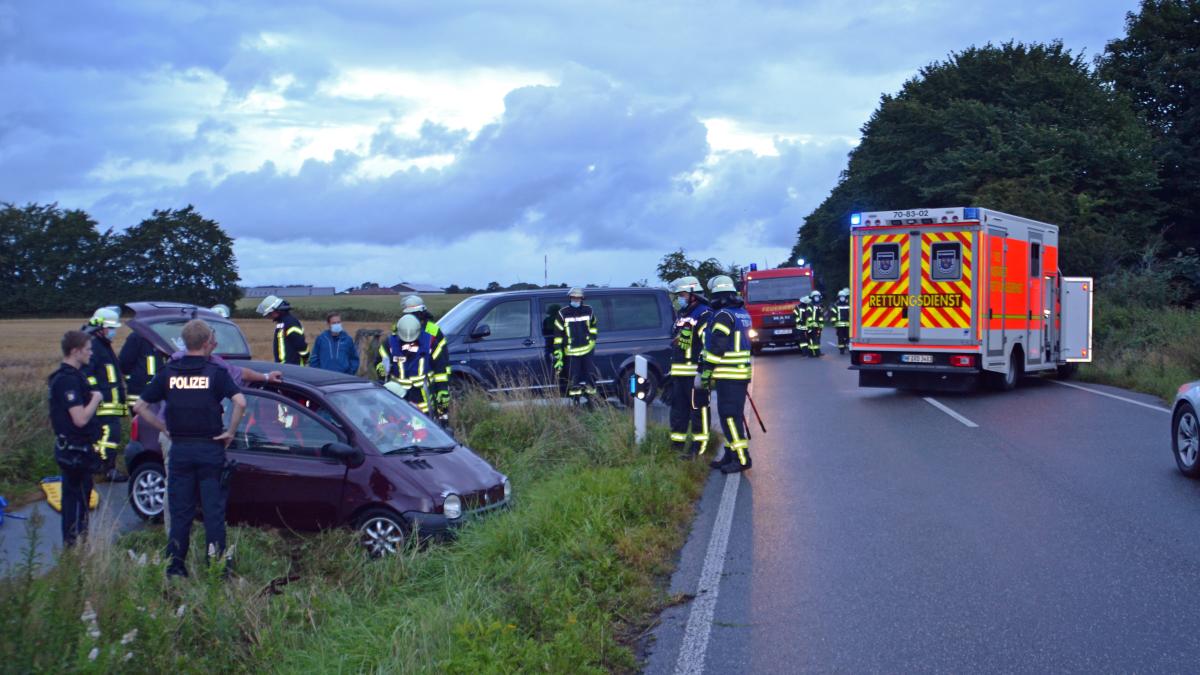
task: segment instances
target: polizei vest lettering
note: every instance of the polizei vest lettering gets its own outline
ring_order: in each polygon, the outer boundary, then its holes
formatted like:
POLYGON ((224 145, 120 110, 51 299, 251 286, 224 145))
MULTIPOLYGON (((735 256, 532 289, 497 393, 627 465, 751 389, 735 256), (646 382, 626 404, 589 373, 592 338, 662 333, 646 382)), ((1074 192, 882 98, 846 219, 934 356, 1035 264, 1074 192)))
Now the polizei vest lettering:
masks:
POLYGON ((209 387, 209 377, 205 376, 173 376, 169 378, 168 385, 170 389, 193 390, 207 390, 209 387))

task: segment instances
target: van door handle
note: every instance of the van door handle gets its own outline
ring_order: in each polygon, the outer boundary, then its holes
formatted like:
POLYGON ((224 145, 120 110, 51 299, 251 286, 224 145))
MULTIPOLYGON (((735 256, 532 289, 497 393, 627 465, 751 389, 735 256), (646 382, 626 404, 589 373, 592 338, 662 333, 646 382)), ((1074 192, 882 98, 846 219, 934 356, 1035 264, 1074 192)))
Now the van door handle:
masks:
POLYGON ((535 342, 531 339, 525 339, 523 343, 524 346, 532 346, 535 342))

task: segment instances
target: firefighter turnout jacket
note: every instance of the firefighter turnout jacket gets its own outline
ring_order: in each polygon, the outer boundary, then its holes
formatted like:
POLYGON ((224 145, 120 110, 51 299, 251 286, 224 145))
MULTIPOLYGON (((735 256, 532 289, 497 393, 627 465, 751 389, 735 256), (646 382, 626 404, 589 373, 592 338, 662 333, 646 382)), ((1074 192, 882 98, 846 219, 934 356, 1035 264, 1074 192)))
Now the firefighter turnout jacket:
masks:
POLYGON ((429 413, 431 400, 430 391, 434 387, 433 380, 434 371, 431 346, 433 337, 422 331, 415 342, 405 343, 395 333, 385 340, 387 360, 383 362, 385 381, 394 381, 408 390, 404 398, 417 406, 422 413, 429 413))
POLYGON ((306 365, 309 354, 309 347, 306 341, 302 324, 289 312, 283 312, 275 326, 273 345, 274 362, 296 365, 306 365))
POLYGON ((691 378, 698 374, 701 354, 703 348, 704 330, 712 314, 709 304, 705 301, 696 299, 679 312, 674 325, 672 345, 670 375, 691 378))
POLYGON ((125 374, 125 378, 129 403, 135 403, 144 389, 154 377, 165 362, 150 342, 136 333, 131 333, 126 339, 119 354, 119 363, 121 371, 125 374))
POLYGON ((849 326, 850 318, 850 306, 848 302, 837 301, 831 308, 830 314, 836 328, 844 328, 849 326))
POLYGON ((578 308, 567 305, 559 310, 555 323, 554 349, 561 352, 564 357, 585 356, 591 354, 595 347, 598 333, 596 317, 591 307, 582 303, 578 308))
POLYGON ((704 372, 711 372, 711 378, 715 380, 738 380, 749 381, 751 377, 751 343, 749 335, 752 324, 752 320, 741 299, 735 299, 712 311, 711 319, 704 333, 704 347, 701 367, 704 372))
POLYGON ((88 383, 92 388, 103 395, 96 412, 96 417, 121 417, 128 414, 127 397, 125 379, 121 371, 120 364, 111 344, 100 332, 95 332, 92 337, 92 358, 84 369, 88 383))

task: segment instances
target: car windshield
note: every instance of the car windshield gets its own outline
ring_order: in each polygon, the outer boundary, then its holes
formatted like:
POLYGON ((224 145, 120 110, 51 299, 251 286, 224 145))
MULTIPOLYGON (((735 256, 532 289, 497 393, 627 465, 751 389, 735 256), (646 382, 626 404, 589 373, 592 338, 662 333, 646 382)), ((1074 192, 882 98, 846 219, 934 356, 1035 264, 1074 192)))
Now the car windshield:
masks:
POLYGON ((417 411, 393 393, 379 386, 372 386, 332 393, 329 398, 338 411, 346 418, 384 454, 450 450, 456 445, 455 441, 434 422, 417 411))
POLYGON ((457 335, 464 332, 467 324, 477 313, 482 306, 487 303, 489 299, 479 296, 474 296, 465 299, 451 309, 442 317, 437 322, 441 331, 448 335, 457 335))
MULTIPOLYGON (((251 352, 240 329, 234 324, 206 319, 207 323, 213 328, 217 342, 217 346, 214 353, 220 356, 245 356, 251 352)), ((185 349, 181 334, 183 328, 187 320, 166 320, 148 324, 151 328, 177 350, 185 349)))
POLYGON ((795 301, 812 291, 812 279, 808 276, 795 276, 791 277, 783 277, 752 279, 748 281, 746 301, 752 303, 795 301))

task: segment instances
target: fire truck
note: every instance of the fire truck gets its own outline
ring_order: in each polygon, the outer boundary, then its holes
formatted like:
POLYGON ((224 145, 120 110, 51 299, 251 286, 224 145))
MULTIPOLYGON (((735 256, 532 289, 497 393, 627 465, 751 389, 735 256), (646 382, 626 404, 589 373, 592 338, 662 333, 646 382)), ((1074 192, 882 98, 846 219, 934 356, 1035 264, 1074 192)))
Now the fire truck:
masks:
POLYGON ((1058 226, 978 207, 960 207, 859 213, 851 215, 851 368, 859 372, 859 386, 970 391, 982 380, 998 389, 1013 389, 1025 373, 1055 371, 1066 377, 1080 362, 1091 362, 1093 279, 1060 274, 1058 226))
POLYGON ((795 328, 793 311, 801 298, 813 291, 813 272, 811 267, 802 265, 800 267, 765 270, 757 270, 754 266, 744 274, 742 294, 747 310, 751 316, 753 328, 750 333, 752 353, 757 354, 766 346, 795 346, 800 338, 795 328))

